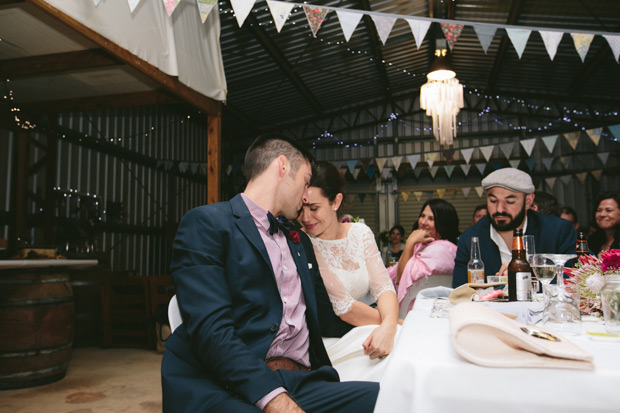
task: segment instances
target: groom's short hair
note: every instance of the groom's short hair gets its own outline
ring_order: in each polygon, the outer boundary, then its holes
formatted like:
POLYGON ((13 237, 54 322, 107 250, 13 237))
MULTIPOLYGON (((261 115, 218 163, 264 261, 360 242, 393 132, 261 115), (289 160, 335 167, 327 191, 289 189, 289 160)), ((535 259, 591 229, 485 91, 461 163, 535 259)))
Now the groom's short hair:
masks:
POLYGON ((281 155, 285 155, 291 166, 291 172, 295 173, 303 163, 307 162, 314 166, 314 161, 313 156, 297 142, 287 137, 279 135, 264 135, 255 139, 246 152, 244 162, 244 175, 248 181, 260 175, 265 171, 275 158, 281 155))

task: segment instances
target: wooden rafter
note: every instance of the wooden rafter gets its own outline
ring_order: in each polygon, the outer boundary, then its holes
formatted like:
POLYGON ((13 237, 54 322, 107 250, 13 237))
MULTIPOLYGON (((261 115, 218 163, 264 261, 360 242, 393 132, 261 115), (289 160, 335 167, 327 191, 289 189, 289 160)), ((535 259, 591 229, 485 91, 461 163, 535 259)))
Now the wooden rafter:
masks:
POLYGON ((73 72, 79 70, 123 65, 124 63, 113 57, 108 53, 101 49, 90 49, 70 52, 19 58, 14 59, 0 60, 0 73, 13 79, 22 77, 61 72, 73 72))

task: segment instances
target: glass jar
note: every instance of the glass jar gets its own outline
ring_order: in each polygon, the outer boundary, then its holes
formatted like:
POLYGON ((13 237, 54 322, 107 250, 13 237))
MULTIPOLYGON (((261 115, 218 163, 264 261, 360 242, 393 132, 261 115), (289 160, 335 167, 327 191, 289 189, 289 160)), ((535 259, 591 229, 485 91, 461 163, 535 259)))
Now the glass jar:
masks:
POLYGON ((603 312, 607 332, 620 333, 620 274, 613 274, 607 276, 603 287, 600 292, 603 312))

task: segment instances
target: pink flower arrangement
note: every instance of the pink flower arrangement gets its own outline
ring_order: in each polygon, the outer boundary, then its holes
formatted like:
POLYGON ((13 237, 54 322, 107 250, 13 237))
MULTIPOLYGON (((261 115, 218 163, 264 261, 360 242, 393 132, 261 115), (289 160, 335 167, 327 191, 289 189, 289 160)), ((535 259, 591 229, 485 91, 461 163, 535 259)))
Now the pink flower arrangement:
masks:
POLYGON ((580 292, 581 299, 580 306, 580 310, 585 313, 594 315, 602 313, 600 292, 604 285, 607 276, 620 272, 620 250, 616 249, 611 249, 601 255, 601 259, 588 255, 579 257, 580 266, 576 268, 565 268, 565 271, 570 277, 569 283, 574 284, 580 292))

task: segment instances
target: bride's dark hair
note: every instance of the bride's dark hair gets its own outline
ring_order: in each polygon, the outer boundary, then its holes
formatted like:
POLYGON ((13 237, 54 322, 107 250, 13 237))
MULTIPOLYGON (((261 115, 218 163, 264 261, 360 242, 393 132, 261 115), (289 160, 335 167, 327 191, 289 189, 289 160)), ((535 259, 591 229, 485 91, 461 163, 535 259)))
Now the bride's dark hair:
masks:
POLYGON ((329 202, 333 202, 339 192, 343 195, 342 204, 344 204, 346 196, 344 189, 345 182, 343 177, 339 170, 331 163, 324 161, 319 161, 314 164, 313 175, 309 186, 311 186, 320 188, 324 196, 328 198, 329 202))

